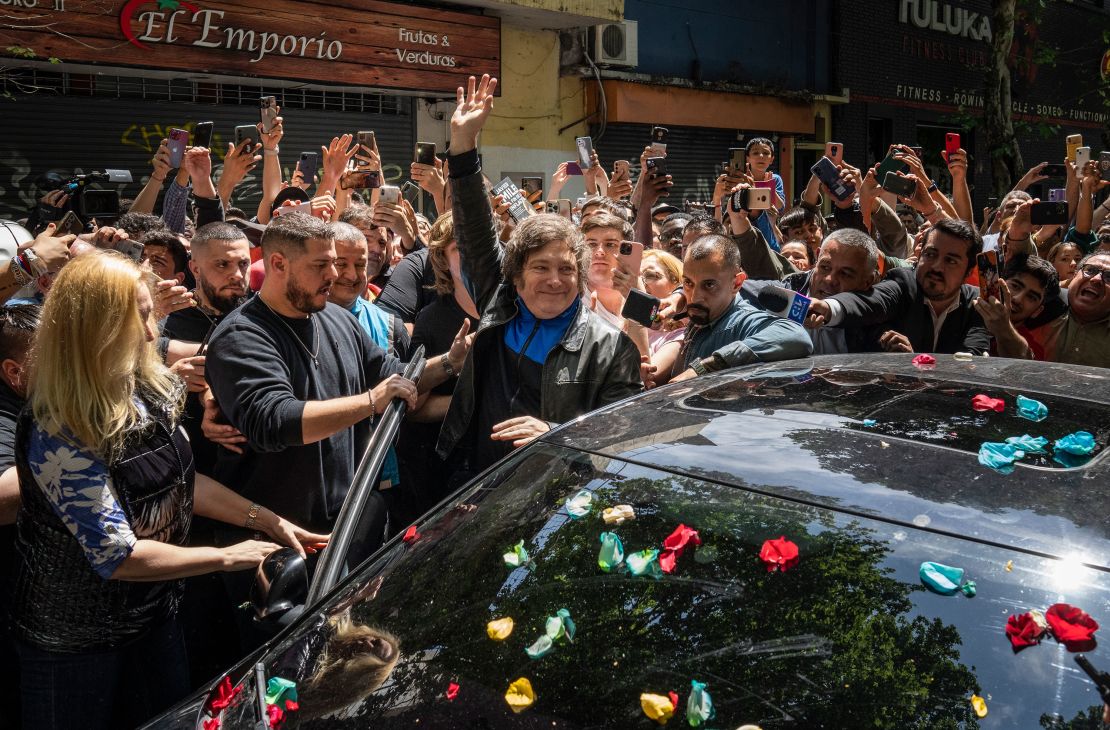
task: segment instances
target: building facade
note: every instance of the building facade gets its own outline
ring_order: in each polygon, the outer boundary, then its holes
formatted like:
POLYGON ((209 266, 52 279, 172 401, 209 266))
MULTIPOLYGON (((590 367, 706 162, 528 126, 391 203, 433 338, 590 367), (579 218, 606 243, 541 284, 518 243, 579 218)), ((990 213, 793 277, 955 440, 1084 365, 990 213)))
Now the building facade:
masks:
MULTIPOLYGON (((892 142, 922 147, 929 173, 945 190, 949 184, 941 156, 946 132, 958 132, 971 157, 972 171, 969 181, 977 208, 985 206, 992 195, 989 156, 982 124, 984 85, 992 32, 990 0, 845 0, 836 4, 833 61, 835 84, 846 89, 850 102, 833 110, 833 134, 844 146, 846 159, 853 164, 870 166, 881 160, 892 142)), ((1018 3, 1021 14, 1015 26, 1015 40, 1010 58, 1014 122, 1026 167, 1045 161, 1057 163, 1065 158, 1065 136, 1080 133, 1096 159, 1099 151, 1110 148, 1105 137, 1110 113, 1097 89, 1105 84, 1100 71, 1108 47, 1102 34, 1110 29, 1110 19, 1101 2, 1068 2, 1056 0, 1034 16, 1021 9, 1036 3, 1018 3)), ((1030 192, 1044 196, 1049 188, 1063 187, 1063 180, 1048 180, 1033 187, 1030 192)))

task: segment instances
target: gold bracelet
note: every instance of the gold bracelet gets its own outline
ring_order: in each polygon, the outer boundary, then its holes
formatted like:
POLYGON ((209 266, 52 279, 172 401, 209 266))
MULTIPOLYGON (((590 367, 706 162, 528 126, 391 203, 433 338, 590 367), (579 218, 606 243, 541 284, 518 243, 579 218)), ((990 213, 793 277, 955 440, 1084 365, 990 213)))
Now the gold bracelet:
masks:
POLYGON ((249 530, 255 530, 256 526, 256 520, 261 509, 261 505, 257 503, 253 503, 248 510, 247 517, 244 524, 244 527, 249 530))

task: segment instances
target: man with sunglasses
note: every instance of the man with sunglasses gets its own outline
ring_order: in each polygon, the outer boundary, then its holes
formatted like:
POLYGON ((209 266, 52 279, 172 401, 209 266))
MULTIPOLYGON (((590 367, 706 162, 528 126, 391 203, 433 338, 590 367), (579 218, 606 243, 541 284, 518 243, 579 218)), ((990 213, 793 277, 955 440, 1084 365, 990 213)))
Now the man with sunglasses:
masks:
POLYGON ((1044 346, 1047 360, 1051 361, 1102 367, 1110 367, 1110 253, 1097 251, 1081 260, 1077 273, 1071 280, 1068 287, 1068 310, 1065 314, 1035 330, 1032 335, 1044 346))

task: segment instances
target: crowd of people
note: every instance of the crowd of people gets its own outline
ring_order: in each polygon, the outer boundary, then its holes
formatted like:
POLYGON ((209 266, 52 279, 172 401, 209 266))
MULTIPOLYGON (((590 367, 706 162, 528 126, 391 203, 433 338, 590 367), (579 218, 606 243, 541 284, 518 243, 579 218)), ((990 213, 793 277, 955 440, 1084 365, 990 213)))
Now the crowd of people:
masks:
POLYGON ((484 77, 459 90, 446 159, 411 163, 410 178, 435 201, 434 221, 385 188, 347 185, 356 174, 382 172, 379 150, 342 133, 321 149, 322 169, 282 180, 280 116, 228 152, 217 182, 208 148, 187 148, 175 170, 168 139, 153 158, 149 182, 115 221, 81 221, 83 232, 64 235, 57 229, 71 203, 65 189, 48 192, 24 222, 4 224, 19 245, 0 280, 0 563, 0 674, 0 706, 12 727, 42 728, 135 726, 168 706, 266 638, 241 610, 259 561, 282 544, 309 558, 325 545, 379 416, 394 399, 408 411, 360 526, 359 556, 367 555, 473 476, 557 425, 650 388, 745 364, 854 352, 970 353, 1107 367, 1110 363, 1110 219, 1099 165, 1065 160, 1068 224, 1035 225, 1029 186, 1040 179, 1040 164, 977 223, 967 182, 968 158, 963 149, 945 154, 952 195, 941 193, 913 147, 893 145, 902 195, 892 195, 878 175, 835 157, 836 181, 813 176, 797 201, 785 201, 770 139, 748 140, 744 167, 723 170, 705 212, 693 216, 667 204, 673 176, 655 171, 666 150, 646 145, 635 181, 625 160, 609 176, 595 149, 582 170, 588 196, 566 211, 559 203, 570 165, 559 165, 548 190, 494 193, 478 155, 479 135, 493 108, 497 80, 484 77), (264 195, 253 216, 234 206, 236 185, 260 164, 264 195), (417 383, 402 377, 405 362, 422 346, 428 363, 417 383), (809 308, 795 318, 777 304, 794 293, 809 308), (997 282, 978 264, 993 250, 997 282), (748 205, 760 189, 769 191, 770 206, 748 205))

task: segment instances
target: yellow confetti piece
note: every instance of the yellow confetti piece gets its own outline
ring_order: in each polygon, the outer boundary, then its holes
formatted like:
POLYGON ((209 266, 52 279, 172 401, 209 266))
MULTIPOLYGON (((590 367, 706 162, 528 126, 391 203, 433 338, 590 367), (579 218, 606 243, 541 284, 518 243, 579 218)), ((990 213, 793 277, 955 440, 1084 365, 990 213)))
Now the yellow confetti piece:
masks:
POLYGON ((514 620, 510 617, 503 618, 490 621, 487 625, 487 633, 490 639, 498 641, 504 640, 510 636, 514 628, 514 620))
POLYGON ((648 693, 643 693, 640 697, 641 706, 645 715, 650 719, 661 725, 666 724, 673 716, 675 709, 669 697, 648 693))
POLYGON ((1010 560, 1006 562, 1005 570, 1008 572, 1012 572, 1013 568, 1013 562, 1014 561, 1010 560))
POLYGON ((522 677, 510 684, 508 689, 505 694, 505 699, 514 713, 518 713, 530 707, 535 702, 535 695, 529 680, 522 677))
POLYGON ((983 698, 977 695, 972 695, 970 701, 977 716, 981 718, 986 716, 988 712, 987 704, 983 698))
POLYGON ((606 524, 621 524, 625 521, 635 519, 635 513, 633 507, 629 505, 615 505, 617 506, 607 508, 603 510, 603 519, 606 524))

